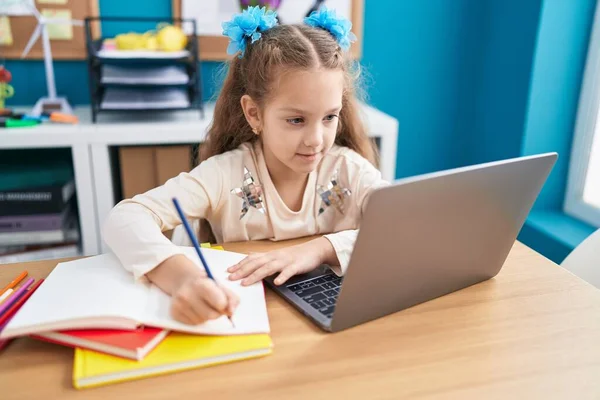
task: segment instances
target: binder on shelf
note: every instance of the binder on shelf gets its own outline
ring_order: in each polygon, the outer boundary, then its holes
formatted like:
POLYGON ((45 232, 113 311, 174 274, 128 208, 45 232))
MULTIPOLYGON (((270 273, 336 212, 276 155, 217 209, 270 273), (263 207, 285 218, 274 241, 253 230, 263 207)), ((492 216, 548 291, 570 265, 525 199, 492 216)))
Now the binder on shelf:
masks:
POLYGON ((68 206, 75 194, 75 185, 74 180, 70 180, 62 184, 58 184, 6 190, 0 192, 0 216, 11 216, 60 213, 68 206))

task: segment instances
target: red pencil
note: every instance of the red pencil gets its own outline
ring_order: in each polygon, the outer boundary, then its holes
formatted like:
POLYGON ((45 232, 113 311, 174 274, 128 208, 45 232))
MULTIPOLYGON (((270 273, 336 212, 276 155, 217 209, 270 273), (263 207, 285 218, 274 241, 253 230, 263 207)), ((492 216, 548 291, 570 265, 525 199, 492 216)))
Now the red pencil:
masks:
POLYGON ((33 293, 41 284, 45 279, 40 279, 28 290, 26 291, 24 295, 20 298, 12 305, 7 310, 0 318, 0 327, 2 327, 18 310, 33 293))

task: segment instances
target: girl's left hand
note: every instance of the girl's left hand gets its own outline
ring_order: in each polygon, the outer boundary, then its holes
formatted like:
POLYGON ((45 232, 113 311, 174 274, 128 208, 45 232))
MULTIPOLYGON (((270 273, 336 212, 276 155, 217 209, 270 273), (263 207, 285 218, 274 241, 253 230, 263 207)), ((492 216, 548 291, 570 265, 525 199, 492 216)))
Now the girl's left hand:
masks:
POLYGON ((243 279, 241 283, 244 286, 253 284, 275 273, 280 272, 274 281, 275 285, 280 285, 284 283, 291 277, 295 275, 308 272, 318 267, 331 257, 331 253, 335 254, 333 247, 326 238, 319 238, 306 243, 266 253, 255 253, 250 255, 237 264, 227 269, 230 274, 229 279, 233 281, 243 279))

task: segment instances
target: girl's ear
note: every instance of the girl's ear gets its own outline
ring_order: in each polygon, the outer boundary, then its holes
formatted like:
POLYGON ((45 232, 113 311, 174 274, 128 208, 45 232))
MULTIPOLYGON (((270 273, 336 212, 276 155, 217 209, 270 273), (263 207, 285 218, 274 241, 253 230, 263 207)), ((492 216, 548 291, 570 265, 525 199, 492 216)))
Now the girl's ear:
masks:
POLYGON ((259 132, 262 130, 262 123, 260 115, 260 111, 258 106, 254 100, 248 95, 243 95, 240 100, 243 111, 246 119, 250 126, 254 131, 259 132))

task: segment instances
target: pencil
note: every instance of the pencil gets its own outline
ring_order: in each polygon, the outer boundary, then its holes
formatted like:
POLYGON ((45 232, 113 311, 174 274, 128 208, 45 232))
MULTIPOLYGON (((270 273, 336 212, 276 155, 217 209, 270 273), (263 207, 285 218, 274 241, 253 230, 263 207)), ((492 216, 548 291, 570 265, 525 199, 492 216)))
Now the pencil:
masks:
POLYGON ((25 281, 21 287, 14 291, 10 297, 0 305, 0 316, 4 314, 6 310, 8 310, 11 305, 20 298, 34 281, 34 278, 30 278, 25 281))
MULTIPOLYGON (((173 197, 173 202, 188 235, 193 244, 194 247, 206 272, 208 277, 212 280, 216 282, 204 257, 201 251, 200 246, 181 208, 177 199, 173 197)), ((232 316, 228 316, 228 318, 235 329, 235 324, 233 323, 232 316)))
POLYGON ((0 316, 0 326, 7 322, 14 315, 41 284, 45 279, 40 279, 28 290, 27 290, 23 296, 16 301, 13 305, 8 308, 4 314, 0 316))
POLYGON ((28 275, 28 271, 24 271, 15 278, 7 285, 0 291, 0 296, 2 296, 6 291, 10 289, 14 289, 14 287, 28 275))
POLYGON ((3 303, 14 290, 14 289, 11 288, 7 290, 1 295, 0 296, 0 304, 3 303))

